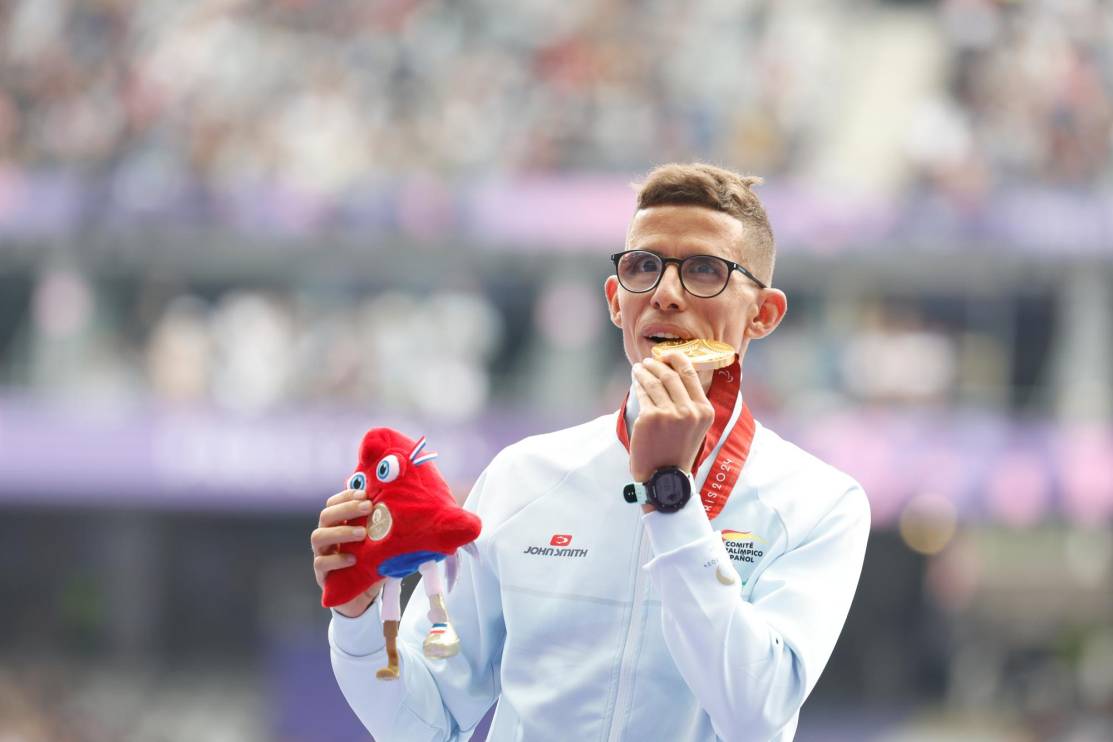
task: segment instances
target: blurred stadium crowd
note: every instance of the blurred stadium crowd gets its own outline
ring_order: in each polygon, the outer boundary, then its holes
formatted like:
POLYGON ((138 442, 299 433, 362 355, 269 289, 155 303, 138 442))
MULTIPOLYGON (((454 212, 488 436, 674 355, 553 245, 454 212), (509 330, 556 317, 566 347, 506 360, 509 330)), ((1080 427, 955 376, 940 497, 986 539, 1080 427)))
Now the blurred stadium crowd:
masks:
POLYGON ((833 144, 861 155, 845 133, 863 114, 874 117, 868 156, 893 171, 874 185, 908 188, 922 182, 971 194, 1008 181, 1080 186, 1109 181, 1113 11, 1099 0, 1013 2, 946 0, 930 24, 879 22, 873 3, 775 2, 544 2, 393 0, 389 2, 205 0, 201 2, 110 0, 13 0, 0 11, 0 160, 11 170, 61 168, 76 174, 110 175, 139 189, 149 183, 199 184, 219 191, 261 181, 278 181, 327 195, 387 176, 427 172, 464 177, 501 171, 640 170, 648 163, 699 157, 738 163, 766 176, 809 179, 829 168, 833 144), (848 44, 877 48, 880 32, 892 39, 883 59, 844 53, 848 44), (857 94, 858 80, 893 77, 857 94), (904 134, 887 143, 876 127, 904 134))
MULTIPOLYGON (((881 13, 874 3, 570 3, 324 2, 16 0, 0 11, 0 205, 25 177, 60 173, 142 199, 157 191, 228 193, 263 182, 329 197, 420 172, 462 182, 502 172, 637 172, 653 162, 699 158, 739 164, 781 182, 822 183, 841 172, 843 187, 942 192, 973 201, 1000 186, 1108 186, 1113 168, 1113 9, 1105 2, 949 0, 913 17, 881 13), (873 52, 845 53, 854 44, 873 52)), ((561 319, 543 303, 597 302, 594 267, 582 268, 563 300, 533 284, 509 288, 520 295, 500 304, 475 286, 431 302, 397 295, 355 298, 373 285, 309 288, 290 273, 260 290, 197 278, 198 266, 188 264, 176 284, 153 272, 102 281, 95 261, 64 261, 8 285, 7 348, 0 376, 10 386, 120 398, 139 395, 257 409, 304 400, 382 400, 459 419, 476 414, 492 396, 518 402, 537 392, 489 375, 491 368, 520 373, 518 341, 547 337, 559 353, 561 319), (435 396, 426 381, 390 364, 406 353, 355 350, 399 347, 384 332, 445 349, 456 394, 435 396), (504 331, 524 309, 538 332, 504 331), (469 317, 449 330, 441 315, 458 305, 469 317)), ((794 357, 772 362, 771 379, 799 378, 799 368, 828 367, 778 395, 787 404, 816 388, 854 399, 952 397, 959 387, 1005 407, 1055 409, 1056 393, 1027 394, 1050 319, 1037 320, 1033 338, 1014 338, 1016 319, 987 330, 916 305, 945 298, 901 297, 898 314, 881 289, 842 325, 866 328, 849 346, 830 348, 818 363, 794 357), (863 363, 879 353, 897 358, 897 365, 863 363), (898 349, 890 335, 909 336, 898 349)), ((86 223, 97 224, 97 198, 90 199, 86 223)), ((771 352, 815 347, 813 337, 771 352)), ((592 410, 594 387, 575 390, 592 410)))
POLYGON ((800 739, 1113 739, 1113 227, 1113 3, 1102 0, 591 1, 297 0, 12 0, 0 4, 0 565, 0 741, 361 739, 329 677, 317 591, 300 556, 319 502, 338 475, 307 453, 312 479, 295 476, 295 449, 324 447, 370 417, 420 424, 441 435, 446 471, 462 491, 490 457, 463 444, 556 428, 614 408, 628 386, 628 368, 601 301, 608 253, 621 247, 625 203, 597 183, 625 183, 661 161, 704 159, 760 174, 782 250, 776 280, 791 298, 786 323, 747 356, 746 396, 762 421, 860 477, 872 499, 876 532, 847 633, 802 720, 800 739), (460 198, 502 178, 513 192, 535 184, 532 208, 554 232, 573 234, 558 246, 472 227, 478 210, 461 215, 460 198), (160 423, 221 450, 230 469, 137 467, 160 423), (1037 191, 1050 199, 992 213, 1033 239, 1023 251, 982 225, 980 208, 1008 190, 1037 191), (846 225, 879 221, 869 200, 905 199, 920 221, 864 238, 846 225), (952 242, 947 219, 973 213, 971 239, 952 242), (233 207, 267 214, 241 222, 221 217, 233 207), (344 232, 345 208, 373 214, 344 232), (302 226, 276 235, 268 219, 302 226), (218 500, 195 495, 207 477, 218 500), (827 198, 817 218, 808 192, 827 198))
POLYGON ((85 741, 202 739, 214 742, 235 742, 260 738, 265 732, 257 696, 246 681, 222 677, 215 683, 203 674, 169 681, 147 667, 109 670, 66 663, 0 667, 0 738, 12 742, 42 742, 85 741))
POLYGON ((223 288, 217 296, 207 297, 155 280, 140 285, 145 293, 120 307, 111 305, 110 290, 94 284, 74 270, 53 270, 40 277, 32 290, 29 330, 10 355, 9 387, 25 385, 31 393, 70 401, 114 405, 153 402, 182 406, 210 406, 240 413, 259 413, 301 404, 366 405, 389 399, 389 406, 454 419, 474 417, 487 399, 489 382, 485 365, 500 340, 501 316, 482 294, 446 293, 422 299, 394 291, 348 302, 306 292, 223 288), (414 356, 436 348, 440 386, 414 369, 414 356))
MULTIPOLYGON (((470 420, 491 404, 561 409, 571 416, 600 410, 627 386, 618 335, 605 318, 601 287, 590 272, 603 273, 603 259, 588 264, 585 277, 522 283, 510 295, 493 291, 436 291, 423 295, 369 288, 365 291, 280 286, 263 290, 222 285, 217 291, 183 290, 180 284, 155 278, 119 291, 119 285, 96 283, 71 268, 50 268, 24 287, 29 310, 19 325, 6 327, 10 340, 2 378, 9 389, 77 404, 130 405, 141 403, 210 407, 238 413, 262 413, 302 405, 375 405, 437 419, 470 420), (584 373, 562 379, 571 363, 584 373), (436 365, 419 362, 422 356, 436 356, 436 365), (599 384, 599 377, 614 373, 610 384, 599 384)), ((972 404, 999 411, 1044 409, 1053 385, 1038 357, 1035 371, 1021 366, 1044 351, 1054 324, 1032 317, 1022 342, 1009 344, 1008 332, 1027 317, 1013 316, 978 327, 976 299, 959 299, 960 306, 944 307, 945 297, 898 301, 875 295, 851 302, 801 289, 792 295, 794 316, 776 342, 756 351, 750 393, 758 405, 801 413, 838 409, 861 402, 933 407, 972 404), (828 321, 840 326, 821 330, 810 325, 826 308, 839 313, 828 321), (848 333, 844 342, 826 348, 824 334, 848 333)), ((1020 304, 1009 311, 1021 316, 1027 308, 1020 304)))

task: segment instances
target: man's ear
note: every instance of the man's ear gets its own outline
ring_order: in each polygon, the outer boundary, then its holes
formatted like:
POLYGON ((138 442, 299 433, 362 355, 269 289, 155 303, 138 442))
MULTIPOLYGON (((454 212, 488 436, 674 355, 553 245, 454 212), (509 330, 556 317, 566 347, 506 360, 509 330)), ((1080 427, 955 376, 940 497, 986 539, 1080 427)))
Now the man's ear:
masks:
POLYGON ((756 312, 748 322, 746 335, 752 339, 760 339, 772 333, 781 322, 787 311, 787 296, 783 291, 773 288, 763 289, 761 299, 756 312))
POLYGON ((604 292, 608 305, 610 317, 612 324, 621 329, 622 325, 618 297, 618 291, 619 287, 616 275, 611 275, 604 281, 604 292))

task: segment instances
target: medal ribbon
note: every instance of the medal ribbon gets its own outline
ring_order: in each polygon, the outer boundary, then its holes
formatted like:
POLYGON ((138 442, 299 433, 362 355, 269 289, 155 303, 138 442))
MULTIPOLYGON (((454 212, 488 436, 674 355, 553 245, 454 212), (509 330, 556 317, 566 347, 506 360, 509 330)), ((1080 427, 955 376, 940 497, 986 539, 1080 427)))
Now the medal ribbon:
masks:
MULTIPOLYGON (((709 519, 713 519, 721 512, 732 492, 748 455, 756 429, 754 418, 747 405, 742 401, 742 408, 734 425, 726 433, 727 437, 714 460, 700 491, 700 498, 709 519)), ((740 365, 737 360, 731 366, 716 370, 707 396, 715 409, 715 419, 706 435, 693 467, 694 476, 706 458, 715 448, 732 417, 740 387, 741 375, 740 365)), ((617 435, 624 448, 629 452, 629 438, 625 421, 629 392, 618 412, 617 435)))

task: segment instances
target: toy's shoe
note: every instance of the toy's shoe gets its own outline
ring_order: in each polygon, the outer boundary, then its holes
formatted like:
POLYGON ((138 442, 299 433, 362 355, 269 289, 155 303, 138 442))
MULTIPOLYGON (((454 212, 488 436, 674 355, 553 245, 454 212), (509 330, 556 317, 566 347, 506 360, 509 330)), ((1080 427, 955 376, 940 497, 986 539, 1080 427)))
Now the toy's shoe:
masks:
POLYGON ((424 655, 428 658, 447 658, 455 655, 459 652, 460 642, 458 636, 450 623, 434 623, 423 644, 424 655))
POLYGON ((376 678, 380 680, 397 680, 400 676, 400 670, 398 664, 395 662, 391 662, 385 667, 379 669, 376 673, 376 678))

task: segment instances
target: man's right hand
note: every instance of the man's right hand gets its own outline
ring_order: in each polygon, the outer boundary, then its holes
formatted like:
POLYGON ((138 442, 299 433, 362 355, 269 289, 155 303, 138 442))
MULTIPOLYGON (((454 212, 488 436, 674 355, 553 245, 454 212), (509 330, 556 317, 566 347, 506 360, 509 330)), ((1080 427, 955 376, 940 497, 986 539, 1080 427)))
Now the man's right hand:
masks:
MULTIPOLYGON (((323 591, 326 575, 331 571, 348 567, 356 562, 354 555, 339 552, 340 543, 362 541, 366 536, 366 528, 343 525, 346 521, 370 515, 371 502, 367 500, 365 491, 349 489, 336 494, 329 498, 319 517, 319 527, 311 533, 311 545, 314 556, 313 565, 316 581, 323 591)), ((381 591, 383 580, 376 583, 349 602, 333 607, 336 611, 347 617, 354 618, 362 615, 381 591)))

